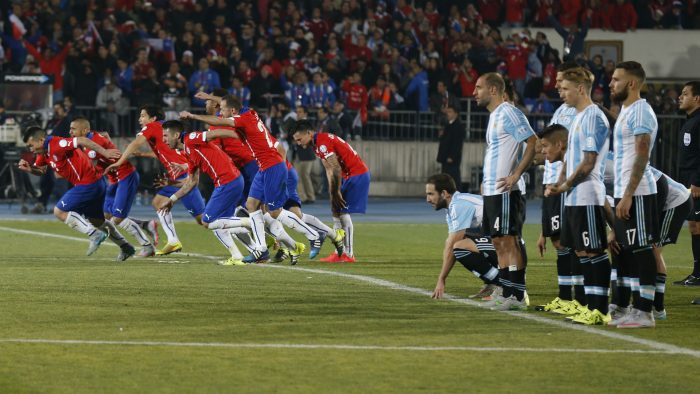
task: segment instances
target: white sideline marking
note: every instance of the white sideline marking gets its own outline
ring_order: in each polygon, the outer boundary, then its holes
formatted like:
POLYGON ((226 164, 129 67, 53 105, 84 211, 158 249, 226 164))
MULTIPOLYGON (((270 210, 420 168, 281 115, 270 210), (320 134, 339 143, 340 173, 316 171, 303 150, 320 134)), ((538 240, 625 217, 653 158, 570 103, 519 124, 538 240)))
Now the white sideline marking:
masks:
MULTIPOLYGON (((573 324, 521 312, 507 311, 502 313, 556 327, 584 332, 645 346, 664 353, 685 355, 700 358, 700 351, 651 340, 622 334, 612 331, 618 329, 608 328, 599 328, 573 324)), ((334 276, 372 284, 378 286, 430 297, 432 292, 423 289, 412 287, 389 281, 368 276, 316 269, 276 265, 261 264, 252 266, 260 268, 281 269, 334 276)), ((0 226, 0 230, 31 235, 48 236, 69 240, 88 242, 88 240, 81 238, 4 227, 0 226)), ((480 308, 484 308, 482 304, 473 300, 456 297, 445 293, 444 299, 454 302, 480 308)), ((211 260, 218 260, 219 257, 204 255, 196 253, 189 253, 190 256, 200 257, 211 260)))
POLYGON ((203 342, 131 341, 96 340, 69 340, 8 338, 10 339, 0 339, 0 343, 45 344, 68 345, 92 345, 125 346, 172 347, 188 347, 249 349, 279 349, 344 350, 410 351, 421 352, 446 351, 475 352, 520 352, 543 353, 588 353, 611 354, 669 354, 676 355, 677 353, 655 350, 640 350, 606 349, 594 348, 588 349, 584 348, 580 349, 556 348, 494 347, 446 346, 396 346, 362 345, 324 344, 297 344, 275 343, 237 343, 203 342))

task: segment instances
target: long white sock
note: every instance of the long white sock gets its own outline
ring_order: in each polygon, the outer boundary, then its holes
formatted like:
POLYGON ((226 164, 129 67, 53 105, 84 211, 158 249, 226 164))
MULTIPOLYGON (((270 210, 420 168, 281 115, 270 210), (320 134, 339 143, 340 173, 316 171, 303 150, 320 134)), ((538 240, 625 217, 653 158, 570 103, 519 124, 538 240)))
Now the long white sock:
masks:
POLYGON ((129 233, 135 238, 139 245, 146 246, 150 245, 150 242, 147 236, 142 229, 136 222, 129 218, 126 218, 119 223, 119 227, 123 229, 129 233))
POLYGON ((345 241, 345 252, 347 255, 352 257, 354 255, 353 246, 353 225, 350 214, 341 214, 340 218, 343 228, 346 232, 345 241))
POLYGON ((265 223, 269 230, 272 236, 277 240, 285 244, 288 248, 293 249, 296 247, 296 242, 288 234, 280 222, 272 217, 269 213, 265 213, 264 217, 265 223))
POLYGON ((264 220, 263 215, 261 210, 257 210, 250 213, 251 228, 253 235, 255 250, 259 251, 263 251, 267 250, 265 242, 265 231, 264 220))
POLYGON ((234 259, 242 259, 243 257, 238 248, 235 244, 232 237, 230 232, 225 229, 214 229, 214 234, 217 238, 231 254, 234 259))
POLYGON ((252 253, 255 249, 255 245, 253 240, 249 233, 244 234, 242 233, 238 234, 231 232, 230 233, 234 239, 239 241, 248 251, 252 253))
POLYGON ((228 218, 220 218, 208 224, 208 228, 211 230, 229 230, 234 228, 249 227, 251 226, 251 221, 247 218, 243 218, 232 217, 228 218))
POLYGON ((89 221, 74 211, 69 211, 65 223, 70 227, 82 233, 86 234, 90 236, 97 230, 89 221))
POLYGON ((324 232, 333 236, 334 231, 328 226, 315 216, 307 214, 303 214, 302 217, 303 222, 307 224, 318 232, 324 232))
POLYGON ((277 219, 279 221, 286 226, 296 231, 301 233, 309 240, 316 240, 319 236, 317 231, 310 227, 295 215, 291 212, 284 209, 283 208, 277 219))
POLYGON ((105 220, 103 224, 100 227, 100 229, 108 234, 110 240, 120 247, 124 245, 129 244, 128 243, 121 233, 117 229, 113 222, 109 221, 110 220, 105 220))
POLYGON ((173 221, 172 214, 171 212, 164 213, 159 211, 157 213, 160 223, 163 228, 168 240, 168 244, 173 244, 179 242, 179 239, 177 235, 173 221))

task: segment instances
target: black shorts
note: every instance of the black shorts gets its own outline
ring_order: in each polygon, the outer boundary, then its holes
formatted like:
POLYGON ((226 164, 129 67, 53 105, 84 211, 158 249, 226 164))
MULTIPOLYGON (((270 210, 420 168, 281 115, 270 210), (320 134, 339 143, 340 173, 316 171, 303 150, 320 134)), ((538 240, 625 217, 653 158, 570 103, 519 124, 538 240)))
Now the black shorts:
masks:
MULTIPOLYGON (((616 217, 614 225, 614 229, 617 242, 624 248, 633 249, 649 246, 659 241, 659 217, 658 206, 656 202, 656 194, 640 196, 634 196, 632 200, 632 204, 630 208, 630 219, 623 220, 616 217)), ((620 199, 615 198, 615 207, 619 206, 620 199)))
POLYGON ((571 248, 575 251, 599 251, 607 248, 607 237, 605 215, 603 206, 588 205, 590 206, 564 206, 563 223, 560 239, 560 243, 565 246, 571 248))
POLYGON ((564 199, 561 194, 554 196, 547 196, 543 198, 542 215, 542 233, 544 237, 557 237, 560 235, 561 227, 561 215, 564 204, 564 199))
POLYGON ((656 199, 657 205, 657 212, 662 213, 668 197, 668 182, 666 176, 661 176, 656 183, 657 189, 656 199))
POLYGON ((662 246, 669 244, 675 244, 686 219, 691 211, 693 210, 693 200, 690 196, 684 203, 677 207, 662 212, 660 223, 659 239, 662 246))
POLYGON ((686 219, 690 221, 700 222, 700 198, 694 198, 696 199, 692 199, 692 205, 689 213, 686 219))
POLYGON ((498 268, 498 261, 497 254, 493 245, 491 237, 486 236, 473 233, 475 232, 466 231, 464 237, 471 239, 475 243, 478 250, 491 265, 498 268))
POLYGON ((503 194, 483 197, 483 209, 482 230, 483 234, 495 237, 508 235, 519 236, 522 234, 523 219, 524 216, 523 211, 525 209, 520 191, 512 191, 503 194))

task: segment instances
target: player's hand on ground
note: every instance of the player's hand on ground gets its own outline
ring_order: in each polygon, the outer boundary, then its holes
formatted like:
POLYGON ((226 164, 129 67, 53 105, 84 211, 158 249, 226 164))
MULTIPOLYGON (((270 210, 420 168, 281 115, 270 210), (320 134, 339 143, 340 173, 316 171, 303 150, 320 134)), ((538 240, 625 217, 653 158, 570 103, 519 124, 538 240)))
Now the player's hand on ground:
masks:
POLYGON ((121 156, 121 152, 117 149, 107 149, 105 153, 105 157, 108 159, 112 159, 115 160, 120 158, 121 156))
POLYGON ((545 256, 544 255, 544 252, 546 252, 546 239, 541 233, 540 236, 537 242, 537 246, 541 257, 545 256))
POLYGON ((22 159, 18 162, 18 165, 17 165, 20 170, 27 172, 31 172, 31 168, 30 164, 26 160, 22 159))
POLYGON ((630 217, 629 213, 632 203, 632 198, 629 196, 624 196, 615 207, 616 213, 616 217, 619 219, 628 220, 630 217))
POLYGON ((509 175, 509 176, 502 178, 498 179, 496 184, 497 188, 501 188, 505 190, 506 191, 510 191, 514 185, 518 182, 518 178, 514 175, 509 175))
POLYGON ((438 281, 431 297, 434 299, 440 299, 444 297, 445 284, 444 280, 440 279, 438 281))
POLYGON ((192 114, 190 112, 186 111, 182 111, 179 113, 179 117, 182 119, 188 119, 192 117, 192 114))

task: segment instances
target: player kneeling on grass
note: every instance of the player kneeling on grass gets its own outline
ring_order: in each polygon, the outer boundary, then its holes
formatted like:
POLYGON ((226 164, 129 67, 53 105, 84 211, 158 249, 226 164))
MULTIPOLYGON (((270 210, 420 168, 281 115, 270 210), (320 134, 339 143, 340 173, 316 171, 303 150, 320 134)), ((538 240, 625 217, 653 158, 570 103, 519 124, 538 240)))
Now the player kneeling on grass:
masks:
POLYGON ((481 222, 483 210, 483 198, 478 195, 457 192, 455 183, 452 177, 446 174, 437 174, 428 178, 426 185, 426 201, 432 205, 436 210, 447 209, 446 217, 449 234, 445 242, 442 268, 432 297, 438 299, 443 297, 444 293, 446 280, 455 262, 458 261, 486 284, 477 296, 482 297, 489 295, 498 287, 503 286, 499 274, 497 257, 490 237, 481 235, 481 222))
POLYGON ((86 153, 80 148, 85 147, 108 159, 117 159, 120 155, 118 150, 104 148, 85 137, 67 138, 48 136, 44 130, 35 126, 27 129, 24 136, 24 141, 37 156, 33 166, 23 159, 17 164, 20 170, 39 176, 44 174, 48 165, 52 167, 58 176, 65 178, 74 186, 63 195, 54 208, 54 215, 70 227, 89 236, 90 243, 86 254, 91 256, 108 236, 122 249, 116 261, 124 261, 135 253, 134 248, 126 241, 110 221, 105 221, 102 209, 105 196, 105 181, 92 165, 86 153))
MULTIPOLYGON (((229 230, 236 227, 251 227, 251 220, 247 218, 234 217, 234 210, 240 203, 243 196, 244 183, 239 171, 235 167, 229 158, 221 149, 217 143, 211 143, 210 140, 221 137, 234 131, 226 130, 188 133, 184 131, 184 126, 181 121, 171 120, 163 124, 165 141, 171 149, 181 148, 184 143, 184 152, 187 159, 187 168, 189 175, 178 190, 159 206, 160 210, 169 211, 177 200, 186 195, 198 185, 200 170, 210 176, 215 186, 214 190, 204 209, 201 225, 214 231, 217 238, 232 255, 229 259, 219 263, 223 265, 245 265, 242 260, 243 256, 236 246, 229 230)), ((254 239, 259 248, 264 248, 264 240, 254 239)))

